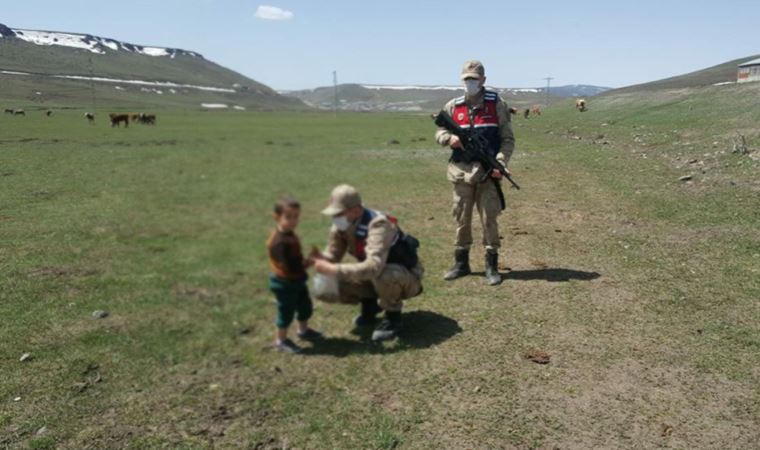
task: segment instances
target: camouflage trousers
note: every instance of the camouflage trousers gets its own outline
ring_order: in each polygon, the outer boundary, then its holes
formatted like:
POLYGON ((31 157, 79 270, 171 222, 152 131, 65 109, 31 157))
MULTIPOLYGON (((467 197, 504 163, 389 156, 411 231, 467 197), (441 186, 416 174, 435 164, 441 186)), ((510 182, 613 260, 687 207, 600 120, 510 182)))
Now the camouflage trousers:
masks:
POLYGON ((411 270, 397 264, 386 264, 383 270, 377 278, 368 281, 354 282, 338 280, 339 298, 331 299, 316 297, 320 300, 329 303, 357 304, 366 299, 378 299, 379 306, 384 310, 393 312, 402 310, 404 300, 415 297, 421 293, 422 289, 421 281, 425 270, 420 263, 411 270))
POLYGON ((472 184, 464 181, 454 181, 453 186, 453 204, 452 213, 457 223, 455 244, 457 249, 469 249, 473 242, 472 229, 473 210, 477 208, 478 213, 483 230, 483 238, 482 243, 488 252, 496 252, 500 246, 498 226, 498 217, 501 212, 501 205, 494 182, 488 179, 484 182, 472 184))

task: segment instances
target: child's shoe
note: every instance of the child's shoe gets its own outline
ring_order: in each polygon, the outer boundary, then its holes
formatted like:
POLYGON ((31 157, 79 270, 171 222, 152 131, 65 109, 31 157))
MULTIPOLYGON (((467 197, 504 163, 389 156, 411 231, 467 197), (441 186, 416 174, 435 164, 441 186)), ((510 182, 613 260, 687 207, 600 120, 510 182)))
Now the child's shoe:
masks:
POLYGON ((279 352, 288 353, 294 353, 292 354, 300 353, 302 349, 292 341, 287 338, 283 340, 276 343, 275 347, 279 352))
POLYGON ((298 331, 297 335, 299 339, 307 341, 315 341, 320 340, 324 338, 324 334, 308 327, 304 332, 298 331))

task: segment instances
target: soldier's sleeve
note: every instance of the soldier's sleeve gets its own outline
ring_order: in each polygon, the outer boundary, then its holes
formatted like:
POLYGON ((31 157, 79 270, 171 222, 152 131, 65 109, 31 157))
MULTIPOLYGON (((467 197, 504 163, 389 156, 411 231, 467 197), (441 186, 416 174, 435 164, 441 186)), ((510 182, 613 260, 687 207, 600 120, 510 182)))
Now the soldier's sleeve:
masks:
POLYGON ((370 222, 365 249, 366 257, 363 261, 354 263, 343 263, 338 265, 337 278, 341 280, 353 282, 357 282, 371 280, 379 276, 385 266, 393 238, 395 235, 395 229, 388 219, 384 217, 380 217, 370 222))
POLYGON ((506 167, 513 153, 515 146, 515 140, 511 124, 511 115, 507 104, 501 98, 497 104, 497 113, 499 125, 499 134, 501 141, 499 153, 497 154, 496 159, 498 160, 506 167))
POLYGON ((332 226, 329 234, 327 246, 323 252, 323 256, 331 262, 339 262, 344 256, 347 249, 347 241, 342 237, 340 231, 334 226, 332 226))
MULTIPOLYGON (((451 137, 451 133, 441 127, 438 127, 435 136, 436 141, 441 145, 444 146, 448 145, 449 140, 451 137)), ((455 99, 453 99, 446 103, 443 109, 449 113, 450 115, 453 114, 455 99)))

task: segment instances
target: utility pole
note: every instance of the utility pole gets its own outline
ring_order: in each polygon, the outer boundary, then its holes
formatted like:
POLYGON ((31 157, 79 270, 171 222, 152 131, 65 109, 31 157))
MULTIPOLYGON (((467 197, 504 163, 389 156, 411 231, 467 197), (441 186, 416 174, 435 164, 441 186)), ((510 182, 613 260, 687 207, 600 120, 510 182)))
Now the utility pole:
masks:
POLYGON ((337 75, 337 71, 333 71, 333 75, 334 95, 334 114, 338 115, 337 114, 338 106, 338 94, 337 75))
POLYGON ((547 108, 549 104, 550 82, 555 78, 552 77, 547 77, 543 79, 547 81, 547 85, 545 93, 545 102, 547 108))

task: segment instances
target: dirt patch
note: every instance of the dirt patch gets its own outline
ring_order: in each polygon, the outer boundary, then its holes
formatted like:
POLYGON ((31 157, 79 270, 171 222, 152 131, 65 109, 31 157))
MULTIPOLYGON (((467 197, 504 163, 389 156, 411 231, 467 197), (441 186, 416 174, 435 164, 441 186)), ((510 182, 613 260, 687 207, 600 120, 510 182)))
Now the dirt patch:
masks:
POLYGON ((551 360, 551 355, 546 352, 538 350, 531 350, 523 354, 524 358, 538 364, 549 364, 551 360))

